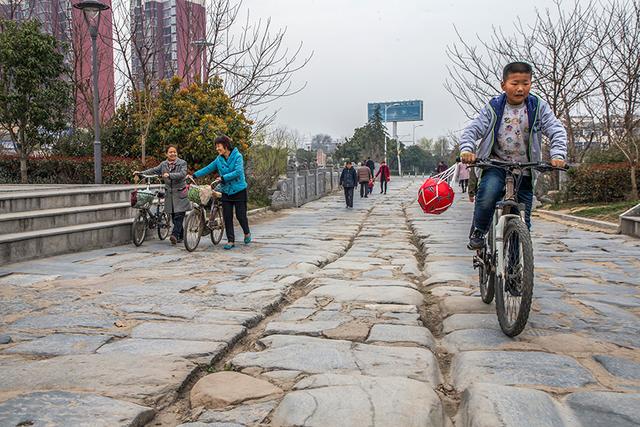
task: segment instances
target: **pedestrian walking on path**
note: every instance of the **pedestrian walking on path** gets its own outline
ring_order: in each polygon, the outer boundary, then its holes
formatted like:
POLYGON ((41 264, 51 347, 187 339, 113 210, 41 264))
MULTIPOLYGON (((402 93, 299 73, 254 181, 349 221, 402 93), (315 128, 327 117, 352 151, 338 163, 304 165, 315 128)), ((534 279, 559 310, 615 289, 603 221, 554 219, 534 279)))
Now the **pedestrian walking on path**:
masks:
POLYGON ((458 182, 464 194, 467 190, 469 178, 469 169, 466 164, 458 162, 456 165, 456 169, 454 175, 454 181, 458 182))
POLYGON ((227 243, 224 247, 225 251, 235 247, 235 237, 233 219, 233 213, 235 208, 236 217, 240 224, 244 233, 244 245, 248 244, 252 241, 247 215, 247 183, 245 178, 243 157, 237 148, 232 148, 232 141, 227 135, 220 135, 214 141, 218 155, 215 160, 205 167, 195 172, 193 176, 198 177, 204 176, 213 172, 219 172, 220 190, 222 194, 222 204, 227 243))
POLYGON ((172 233, 170 237, 171 244, 175 244, 182 241, 183 237, 183 221, 186 212, 192 208, 187 197, 186 187, 187 163, 185 160, 178 158, 178 153, 177 148, 173 145, 168 145, 166 152, 167 159, 155 167, 142 171, 135 171, 134 175, 142 174, 147 175, 156 175, 161 177, 165 184, 165 202, 164 211, 172 217, 173 225, 172 233))
POLYGON ((351 161, 347 161, 343 170, 340 177, 340 185, 344 188, 346 207, 349 208, 353 208, 353 203, 354 187, 356 187, 358 182, 357 174, 353 166, 351 161))
MULTIPOLYGON (((564 167, 567 151, 567 133, 562 123, 557 119, 548 103, 536 95, 530 95, 532 72, 532 66, 523 62, 515 62, 504 66, 501 87, 504 92, 491 100, 465 129, 460 140, 461 160, 466 163, 474 163, 477 153, 479 158, 491 158, 509 162, 539 162, 542 157, 542 133, 550 139, 551 164, 555 167, 564 167), (480 144, 475 143, 481 138, 480 144)), ((468 246, 472 250, 481 249, 485 243, 484 235, 488 232, 497 201, 501 198, 504 191, 506 171, 499 168, 488 168, 481 173, 473 217, 473 229, 468 246)), ((518 202, 526 204, 525 221, 529 229, 533 197, 534 177, 529 173, 523 173, 522 180, 518 188, 517 195, 518 202)))
POLYGON ((369 167, 365 165, 365 162, 361 162, 361 164, 357 171, 358 177, 358 181, 360 184, 360 197, 368 198, 368 187, 369 181, 372 177, 371 171, 369 167))
MULTIPOLYGON (((375 162, 369 157, 368 157, 366 162, 365 163, 366 166, 369 167, 369 168, 371 172, 371 176, 373 177, 375 172, 375 162)), ((368 193, 371 194, 372 192, 372 187, 370 184, 368 193)))
POLYGON ((448 168, 447 164, 442 160, 438 163, 436 170, 437 173, 445 172, 448 168))
POLYGON ((376 178, 380 175, 380 191, 381 195, 382 193, 386 194, 388 181, 390 181, 390 172, 389 168, 386 163, 387 162, 383 160, 378 171, 375 176, 376 178))

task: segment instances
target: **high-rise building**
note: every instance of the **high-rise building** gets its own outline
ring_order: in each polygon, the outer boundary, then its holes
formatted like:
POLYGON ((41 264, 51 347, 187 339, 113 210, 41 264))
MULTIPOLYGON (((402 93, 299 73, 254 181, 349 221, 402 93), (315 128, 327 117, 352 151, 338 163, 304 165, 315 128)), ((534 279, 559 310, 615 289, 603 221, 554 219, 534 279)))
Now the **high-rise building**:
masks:
MULTIPOLYGON (((73 72, 73 79, 70 75, 68 79, 74 83, 73 92, 76 100, 74 113, 76 125, 80 127, 91 127, 93 123, 93 107, 92 60, 91 39, 81 11, 71 7, 81 0, 0 0, 0 15, 5 18, 21 21, 31 19, 35 19, 41 23, 43 31, 55 37, 68 47, 65 57, 68 66, 73 72)), ((114 65, 113 58, 112 25, 112 17, 111 8, 101 13, 97 43, 98 53, 100 116, 102 123, 108 120, 113 116, 115 109, 114 65)), ((111 6, 111 0, 100 0, 106 4, 111 6)))
POLYGON ((193 81, 197 75, 201 75, 203 65, 206 61, 203 46, 196 42, 205 40, 206 14, 203 0, 131 0, 131 30, 133 37, 132 56, 131 60, 134 73, 139 81, 156 82, 161 79, 167 79, 176 75, 184 79, 188 83, 193 81))

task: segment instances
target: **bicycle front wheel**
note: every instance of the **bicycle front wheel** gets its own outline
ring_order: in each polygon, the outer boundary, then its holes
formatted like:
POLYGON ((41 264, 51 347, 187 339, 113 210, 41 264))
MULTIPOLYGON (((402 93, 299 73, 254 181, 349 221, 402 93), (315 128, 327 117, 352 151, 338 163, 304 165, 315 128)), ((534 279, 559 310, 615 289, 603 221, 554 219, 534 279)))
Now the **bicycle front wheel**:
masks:
POLYGON ((143 211, 139 211, 136 215, 132 224, 132 240, 135 246, 140 246, 144 242, 146 235, 148 224, 146 216, 143 211))
POLYGON ((194 209, 186 215, 184 222, 184 244, 186 249, 190 252, 194 251, 198 246, 204 226, 201 213, 199 209, 194 209))
POLYGON ((222 214, 222 210, 220 206, 213 207, 210 223, 211 235, 211 240, 214 245, 217 245, 221 241, 224 231, 224 223, 222 214))
POLYGON ((170 220, 169 215, 165 212, 160 212, 157 225, 157 230, 158 236, 160 240, 165 240, 168 236, 170 232, 171 228, 170 220))
POLYGON ((496 305, 497 315, 502 331, 507 335, 511 337, 519 335, 525 328, 529 315, 532 302, 534 261, 532 244, 529 231, 525 224, 521 220, 513 219, 506 224, 503 237, 503 262, 504 268, 496 286, 496 305))

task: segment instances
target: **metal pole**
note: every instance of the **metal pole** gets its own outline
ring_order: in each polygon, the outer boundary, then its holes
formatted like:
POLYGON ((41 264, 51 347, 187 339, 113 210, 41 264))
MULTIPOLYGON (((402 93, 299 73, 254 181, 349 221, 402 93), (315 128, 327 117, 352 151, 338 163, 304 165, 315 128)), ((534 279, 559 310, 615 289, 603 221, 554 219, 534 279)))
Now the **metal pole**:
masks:
POLYGON ((99 108, 98 70, 97 53, 97 36, 98 30, 97 26, 90 26, 90 33, 92 41, 93 67, 93 99, 94 121, 94 166, 95 184, 102 184, 101 157, 100 127, 99 108))
MULTIPOLYGON (((386 164, 387 162, 387 136, 385 131, 384 138, 384 158, 386 164)), ((384 115, 385 128, 386 130, 387 116, 387 108, 390 106, 386 105, 385 104, 384 115)))
POLYGON ((395 120, 393 123, 393 132, 394 138, 396 139, 397 157, 398 167, 398 171, 400 178, 402 175, 401 169, 400 152, 400 143, 399 138, 397 134, 397 123, 395 120))

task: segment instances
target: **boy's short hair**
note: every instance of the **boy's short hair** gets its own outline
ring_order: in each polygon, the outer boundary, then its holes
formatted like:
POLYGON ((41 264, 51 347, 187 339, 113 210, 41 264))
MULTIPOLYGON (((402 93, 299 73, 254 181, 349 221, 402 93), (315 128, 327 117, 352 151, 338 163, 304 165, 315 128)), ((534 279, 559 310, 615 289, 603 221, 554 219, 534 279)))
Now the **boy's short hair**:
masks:
POLYGON ((531 75, 533 74, 533 70, 530 64, 523 62, 513 62, 508 64, 504 67, 503 72, 502 81, 506 81, 509 75, 515 73, 525 73, 531 75))
POLYGON ((347 160, 345 163, 345 165, 350 164, 352 164, 352 161, 351 160, 347 160))

